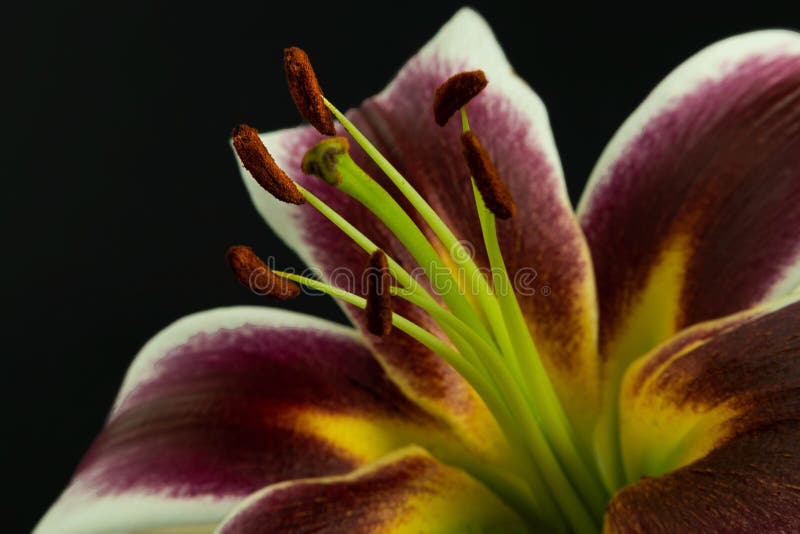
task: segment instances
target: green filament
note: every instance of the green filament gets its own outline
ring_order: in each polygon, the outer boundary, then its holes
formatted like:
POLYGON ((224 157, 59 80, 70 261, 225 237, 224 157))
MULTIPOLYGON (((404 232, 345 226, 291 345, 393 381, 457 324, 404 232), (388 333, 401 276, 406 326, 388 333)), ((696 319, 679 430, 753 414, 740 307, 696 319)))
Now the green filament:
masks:
MULTIPOLYGON (((513 290, 500 291, 497 298, 505 321, 512 333, 515 350, 519 359, 518 368, 524 369, 523 377, 531 394, 532 405, 544 432, 575 484, 579 487, 589 506, 595 514, 602 515, 608 496, 603 487, 589 466, 588 459, 579 452, 572 427, 562 407, 531 336, 530 331, 513 290)), ((493 277, 498 277, 502 289, 512 288, 497 237, 496 218, 486 207, 473 178, 472 186, 483 237, 493 277)), ((466 109, 461 108, 462 131, 470 131, 466 109)))
POLYGON ((355 126, 350 120, 326 99, 325 104, 352 137, 419 213, 451 255, 453 261, 465 270, 466 279, 471 283, 470 291, 477 299, 497 341, 504 355, 514 364, 513 349, 509 335, 505 328, 499 307, 485 278, 471 258, 471 255, 430 205, 402 175, 355 126))

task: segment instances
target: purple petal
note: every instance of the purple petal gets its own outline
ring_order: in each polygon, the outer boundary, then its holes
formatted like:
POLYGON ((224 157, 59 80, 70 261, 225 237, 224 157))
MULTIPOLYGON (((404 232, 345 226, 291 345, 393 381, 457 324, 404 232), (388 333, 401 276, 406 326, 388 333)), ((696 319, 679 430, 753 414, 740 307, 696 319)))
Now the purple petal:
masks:
POLYGON ((343 474, 411 442, 432 446, 444 452, 458 446, 459 439, 443 421, 423 409, 394 383, 353 330, 307 316, 261 308, 229 308, 192 315, 167 328, 146 345, 131 368, 107 424, 79 465, 69 487, 39 525, 38 532, 81 532, 100 527, 116 531, 218 522, 240 499, 269 484, 297 478, 343 474))
POLYGON ((651 94, 614 137, 594 171, 580 207, 580 218, 592 251, 600 305, 601 352, 608 358, 631 358, 642 354, 680 329, 699 322, 725 316, 788 293, 800 283, 800 73, 800 34, 782 31, 765 31, 734 37, 711 46, 681 65, 651 94))
POLYGON ((800 425, 796 420, 782 422, 754 433, 746 434, 716 450, 700 461, 670 474, 656 478, 645 478, 617 493, 609 505, 606 516, 604 533, 676 532, 705 532, 709 533, 738 532, 797 532, 800 528, 800 491, 800 464, 797 444, 800 440, 800 425))
POLYGON ((628 371, 621 398, 621 435, 629 479, 640 480, 617 493, 607 510, 606 527, 609 532, 792 532, 800 528, 800 409, 800 304, 796 300, 774 304, 694 327, 646 357, 628 371))
POLYGON ((230 534, 250 532, 336 533, 341 532, 419 532, 506 531, 510 528, 519 530, 522 524, 519 518, 486 488, 463 472, 441 464, 419 448, 409 447, 346 476, 312 479, 269 487, 248 499, 230 515, 220 529, 220 534, 230 534))

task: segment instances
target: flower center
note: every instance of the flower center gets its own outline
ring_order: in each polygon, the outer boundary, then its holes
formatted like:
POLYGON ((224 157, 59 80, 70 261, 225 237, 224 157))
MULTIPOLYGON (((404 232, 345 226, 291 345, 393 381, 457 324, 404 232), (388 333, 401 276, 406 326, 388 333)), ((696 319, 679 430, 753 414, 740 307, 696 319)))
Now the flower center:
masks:
POLYGON ((263 188, 281 200, 294 203, 308 202, 370 255, 366 298, 316 280, 285 272, 269 270, 247 247, 233 247, 228 259, 242 283, 252 283, 252 273, 260 269, 263 280, 281 280, 284 285, 269 293, 282 298, 294 292, 284 284, 292 282, 318 290, 367 311, 368 330, 375 335, 387 335, 394 326, 438 354, 471 384, 491 412, 510 445, 514 455, 507 464, 473 472, 534 524, 557 530, 588 532, 599 530, 608 496, 585 436, 579 436, 564 411, 543 364, 508 277, 497 236, 496 218, 512 218, 516 212, 514 201, 477 135, 469 126, 467 105, 488 83, 482 71, 463 72, 448 79, 435 91, 434 118, 441 127, 460 109, 462 132, 460 140, 464 158, 472 176, 472 188, 491 272, 491 280, 480 270, 463 244, 428 203, 342 112, 324 98, 305 52, 293 47, 285 52, 285 68, 291 94, 302 115, 323 134, 335 135, 334 117, 421 216, 443 247, 436 247, 392 195, 362 169, 349 155, 349 141, 343 137, 328 137, 309 150, 302 161, 302 170, 351 196, 381 220, 424 270, 430 286, 421 285, 408 271, 327 204, 288 177, 274 162, 254 129, 242 125, 233 130, 234 144, 241 161, 263 188), (448 336, 446 341, 391 310, 391 298, 402 298, 426 311, 448 336))

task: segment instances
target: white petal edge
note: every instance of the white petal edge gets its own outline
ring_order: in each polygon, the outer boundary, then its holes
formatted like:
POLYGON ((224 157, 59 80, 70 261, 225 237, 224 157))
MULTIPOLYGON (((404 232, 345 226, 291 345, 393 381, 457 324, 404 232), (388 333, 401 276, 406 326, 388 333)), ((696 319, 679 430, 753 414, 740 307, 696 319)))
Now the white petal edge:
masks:
MULTIPOLYGON (((789 30, 763 30, 734 36, 717 42, 701 50, 674 69, 646 98, 643 102, 626 120, 614 135, 602 153, 591 174, 578 204, 577 211, 579 218, 590 206, 593 191, 608 171, 623 154, 630 142, 634 140, 653 119, 668 109, 682 97, 696 90, 705 82, 720 80, 730 73, 747 58, 759 56, 767 58, 785 54, 800 54, 800 34, 789 30)), ((800 282, 800 278, 796 278, 795 283, 800 282)))
POLYGON ((169 499, 151 495, 124 495, 98 500, 91 495, 90 490, 79 492, 83 488, 77 487, 78 493, 71 495, 65 501, 63 496, 48 512, 34 529, 32 534, 86 534, 141 533, 156 531, 195 532, 189 528, 202 532, 210 532, 242 499, 217 499, 211 498, 184 500, 169 499))
MULTIPOLYGON (((183 499, 150 493, 131 493, 98 497, 92 487, 79 481, 71 484, 46 513, 34 530, 34 534, 74 534, 117 532, 123 531, 143 532, 158 529, 197 526, 204 528, 208 525, 216 525, 242 498, 198 498, 183 499)), ((111 413, 113 415, 136 386, 154 375, 156 362, 170 350, 187 342, 192 336, 202 333, 213 333, 222 329, 233 329, 246 325, 277 327, 284 329, 313 330, 358 340, 361 336, 352 328, 308 315, 276 308, 252 306, 239 306, 213 309, 186 316, 166 327, 145 344, 130 366, 111 413)))

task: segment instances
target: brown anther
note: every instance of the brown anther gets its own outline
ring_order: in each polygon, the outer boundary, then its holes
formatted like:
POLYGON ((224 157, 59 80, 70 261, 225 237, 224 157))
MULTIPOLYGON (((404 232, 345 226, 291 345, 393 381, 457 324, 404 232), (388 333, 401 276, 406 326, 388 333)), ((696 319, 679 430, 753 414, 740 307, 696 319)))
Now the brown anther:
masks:
POLYGON ((497 218, 506 219, 514 216, 516 212, 516 206, 506 185, 499 176, 486 151, 475 134, 471 131, 466 131, 461 136, 462 152, 470 172, 483 199, 486 206, 497 218))
POLYGON ((445 126, 451 116, 464 106, 484 89, 488 83, 485 73, 481 70, 461 72, 451 77, 439 86, 435 91, 433 108, 435 121, 440 126, 445 126))
POLYGON ((323 135, 335 135, 336 131, 332 114, 325 105, 322 91, 308 57, 304 51, 296 46, 284 49, 284 68, 290 92, 296 106, 303 117, 323 135))
POLYGON ((378 248, 370 257, 367 272, 366 314, 368 331, 377 336, 384 336, 390 334, 392 327, 392 309, 390 288, 391 280, 386 254, 378 248))
POLYGON ((301 204, 305 202, 305 198, 292 180, 277 164, 267 150, 260 138, 257 130, 245 124, 240 124, 233 129, 232 134, 234 147, 242 163, 261 187, 278 199, 288 203, 301 204))
POLYGON ((291 281, 276 275, 253 251, 250 247, 238 245, 229 248, 226 254, 226 258, 232 271, 240 283, 259 295, 271 297, 283 300, 298 296, 300 292, 300 287, 291 281))

